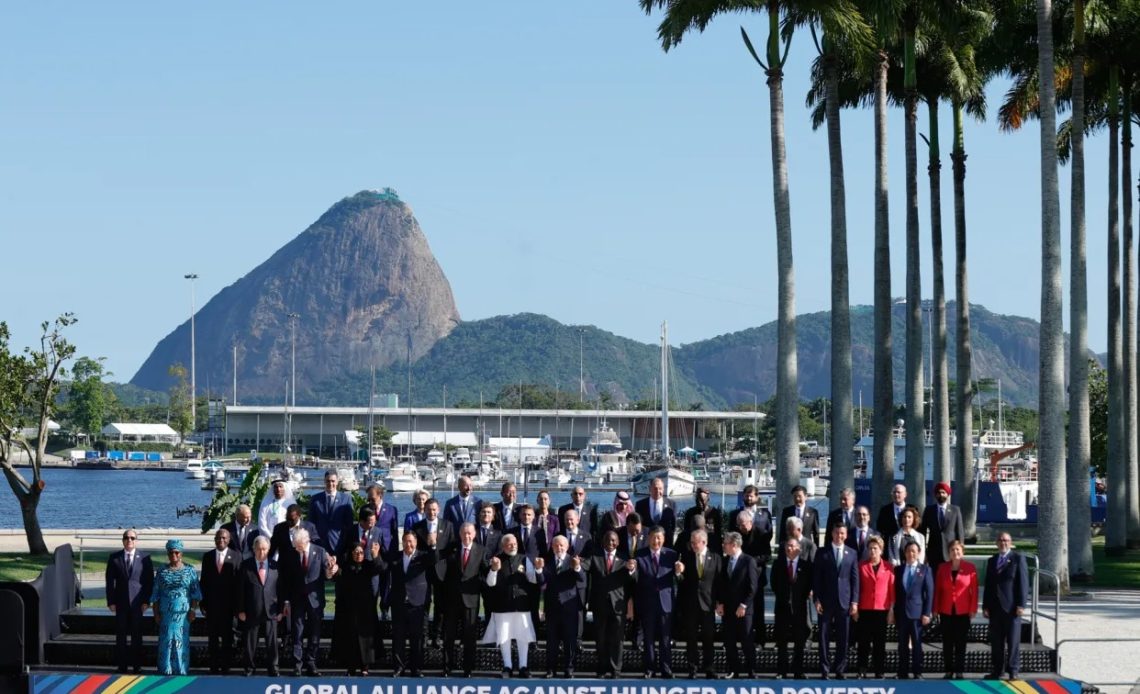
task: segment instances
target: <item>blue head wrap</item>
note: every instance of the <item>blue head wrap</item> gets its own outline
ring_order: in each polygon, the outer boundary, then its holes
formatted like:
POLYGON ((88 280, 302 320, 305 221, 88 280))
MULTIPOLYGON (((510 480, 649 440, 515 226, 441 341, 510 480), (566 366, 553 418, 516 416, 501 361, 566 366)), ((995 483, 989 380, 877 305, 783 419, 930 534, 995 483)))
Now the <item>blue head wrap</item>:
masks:
POLYGON ((175 550, 181 552, 183 551, 183 542, 179 539, 172 539, 167 541, 165 548, 167 552, 173 551, 175 550))

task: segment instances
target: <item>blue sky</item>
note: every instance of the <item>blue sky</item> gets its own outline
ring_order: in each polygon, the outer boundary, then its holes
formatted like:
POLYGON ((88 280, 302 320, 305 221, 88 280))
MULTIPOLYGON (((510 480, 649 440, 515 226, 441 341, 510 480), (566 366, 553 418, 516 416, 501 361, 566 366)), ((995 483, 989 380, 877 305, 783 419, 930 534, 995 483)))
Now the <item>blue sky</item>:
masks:
MULTIPOLYGON (((10 324, 16 346, 36 341, 39 322, 67 310, 79 315, 71 334, 83 354, 105 357, 117 380, 129 380, 155 343, 189 315, 188 272, 197 272, 198 306, 267 258, 341 198, 367 188, 394 187, 413 208, 468 320, 529 310, 653 343, 665 318, 675 345, 750 327, 776 318, 775 246, 770 172, 768 88, 738 37, 741 23, 761 42, 765 26, 758 16, 725 16, 666 55, 656 39, 657 17, 646 17, 633 2, 452 4, 445 8, 418 3, 199 3, 26 4, 9 7, 0 29, 0 224, 6 299, 0 318, 10 324)), ((1040 252, 1037 124, 1017 135, 1000 134, 992 122, 969 125, 967 190, 971 299, 997 312, 1038 317, 1040 252)), ((825 133, 812 131, 803 102, 814 45, 805 32, 794 39, 785 86, 798 313, 826 310, 829 305, 829 216, 825 133)), ((872 302, 872 122, 869 110, 843 112, 852 302, 872 302)), ((1089 143, 1090 344, 1105 350, 1105 139, 1089 143)), ((894 112, 890 124, 893 293, 902 296, 905 266, 902 114, 894 112)), ((950 162, 944 157, 942 197, 947 270, 953 253, 950 162)), ((928 183, 920 181, 925 295, 930 292, 928 183)), ((1067 289, 1068 169, 1061 169, 1067 289)), ((943 111, 942 142, 948 154, 951 117, 943 111)), ((994 114, 1004 83, 989 89, 994 114)))

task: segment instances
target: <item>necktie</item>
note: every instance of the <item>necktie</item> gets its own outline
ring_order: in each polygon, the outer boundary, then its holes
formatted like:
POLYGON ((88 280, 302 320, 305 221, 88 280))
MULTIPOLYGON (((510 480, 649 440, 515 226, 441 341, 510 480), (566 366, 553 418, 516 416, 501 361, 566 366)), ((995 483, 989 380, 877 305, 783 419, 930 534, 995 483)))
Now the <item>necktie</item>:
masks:
POLYGON ((858 545, 859 543, 860 554, 863 550, 865 545, 865 535, 866 531, 860 528, 859 533, 858 545))
POLYGON ((244 548, 245 543, 245 539, 246 529, 243 525, 238 532, 238 543, 239 547, 244 548))
POLYGON ((259 579, 261 584, 264 585, 266 580, 266 570, 264 562, 259 562, 258 567, 258 573, 259 579))
POLYGON ((221 574, 225 556, 223 552, 217 552, 217 573, 221 574))
POLYGON ((697 557, 697 571, 699 579, 703 579, 704 570, 703 566, 704 562, 703 554, 697 557))
POLYGON ((794 582, 794 562, 787 563, 787 577, 789 582, 794 582))
POLYGON ((607 554, 606 565, 606 572, 607 574, 611 573, 613 565, 614 558, 612 554, 607 554))
POLYGON ((997 569, 1000 570, 1005 566, 1007 560, 1005 554, 999 554, 997 561, 997 569))
POLYGON ((127 566, 129 572, 132 567, 133 567, 133 552, 127 554, 127 566))
POLYGON ((651 555, 654 574, 657 575, 659 568, 659 558, 656 552, 651 555))
POLYGON ((908 591, 912 583, 914 575, 914 571, 913 567, 908 567, 907 572, 905 580, 905 587, 908 591))
POLYGON ((729 562, 729 574, 732 574, 734 571, 737 559, 734 555, 729 562))
POLYGON ((845 510, 843 514, 843 523, 845 526, 850 524, 850 512, 845 510))
POLYGON ((656 523, 660 518, 660 501, 654 501, 653 518, 656 523))
POLYGON ((364 543, 366 539, 366 532, 364 528, 360 528, 360 543, 364 543))
POLYGON ((841 566, 843 558, 843 553, 842 548, 834 551, 836 558, 836 567, 837 569, 841 566))
POLYGON ((302 562, 303 568, 307 570, 309 566, 308 552, 303 551, 301 552, 302 562))
POLYGON ((487 532, 485 527, 481 526, 480 529, 480 544, 486 545, 486 532, 487 532))
POLYGON ((945 523, 945 510, 942 506, 938 506, 938 520, 940 528, 944 527, 945 523))
POLYGON ((802 509, 798 506, 796 506, 796 511, 795 509, 796 517, 802 519, 802 509))
POLYGON ((527 530, 524 526, 521 530, 521 540, 523 545, 525 545, 527 541, 527 530))
POLYGON ((462 568, 465 570, 468 563, 469 555, 469 548, 464 548, 463 552, 462 563, 462 568))

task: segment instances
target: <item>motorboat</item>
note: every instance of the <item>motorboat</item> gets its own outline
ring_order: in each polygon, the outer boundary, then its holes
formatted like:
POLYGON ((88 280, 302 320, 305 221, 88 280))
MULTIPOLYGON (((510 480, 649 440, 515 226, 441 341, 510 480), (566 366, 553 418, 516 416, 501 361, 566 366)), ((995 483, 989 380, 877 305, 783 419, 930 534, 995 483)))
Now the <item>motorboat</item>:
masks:
POLYGON ((386 468, 389 464, 389 460, 382 446, 373 446, 370 454, 370 458, 369 462, 371 467, 378 468, 386 468))
POLYGON ((629 460, 630 452, 624 448, 621 439, 617 434, 603 419, 588 442, 586 448, 581 451, 580 460, 583 470, 589 475, 596 475, 602 478, 611 478, 615 476, 627 476, 631 473, 629 460))
POLYGON ((413 492, 423 488, 424 483, 419 470, 414 463, 402 462, 391 467, 382 480, 386 490, 393 493, 404 493, 413 492))
POLYGON ((425 462, 429 465, 433 467, 446 464, 447 460, 446 454, 441 450, 433 448, 426 455, 425 462))
POLYGON ((691 497, 697 486, 695 478, 691 472, 672 465, 667 464, 648 467, 643 471, 636 474, 630 479, 634 493, 639 496, 648 496, 650 486, 654 480, 661 479, 664 484, 664 492, 667 497, 675 499, 691 497))
MULTIPOLYGON (((451 456, 451 461, 454 468, 462 470, 467 469, 472 463, 472 458, 469 449, 465 447, 458 447, 451 456)), ((480 463, 492 464, 492 461, 485 454, 481 459, 480 463)), ((499 463, 497 454, 495 454, 493 464, 497 468, 499 463)))
POLYGON ((205 467, 204 469, 203 461, 195 459, 188 461, 184 469, 187 479, 194 479, 203 480, 207 478, 205 467))
POLYGON ((338 483, 340 490, 348 492, 356 491, 360 489, 360 483, 356 475, 355 469, 348 467, 336 468, 336 472, 339 481, 338 483))

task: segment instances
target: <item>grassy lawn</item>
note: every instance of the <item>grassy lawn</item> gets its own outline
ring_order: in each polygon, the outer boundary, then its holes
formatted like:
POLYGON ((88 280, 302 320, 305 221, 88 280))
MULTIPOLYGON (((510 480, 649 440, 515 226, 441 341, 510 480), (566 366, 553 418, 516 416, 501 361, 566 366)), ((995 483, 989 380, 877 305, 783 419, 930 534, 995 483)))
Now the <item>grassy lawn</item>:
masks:
MULTIPOLYGON (((0 553, 0 581, 27 581, 35 578, 50 561, 50 557, 31 557, 24 553, 0 553)), ((111 552, 107 550, 84 551, 83 562, 83 571, 87 573, 101 573, 104 569, 111 552)), ((165 563, 165 556, 160 552, 152 552, 151 554, 156 570, 165 563)), ((186 555, 185 563, 195 567, 199 567, 200 557, 186 555)), ((80 571, 79 556, 77 552, 74 556, 75 570, 80 571)))

